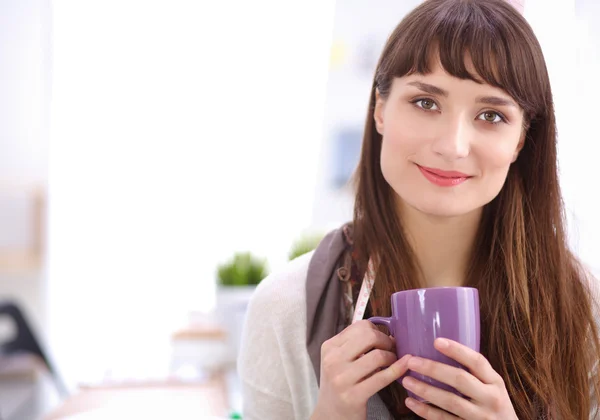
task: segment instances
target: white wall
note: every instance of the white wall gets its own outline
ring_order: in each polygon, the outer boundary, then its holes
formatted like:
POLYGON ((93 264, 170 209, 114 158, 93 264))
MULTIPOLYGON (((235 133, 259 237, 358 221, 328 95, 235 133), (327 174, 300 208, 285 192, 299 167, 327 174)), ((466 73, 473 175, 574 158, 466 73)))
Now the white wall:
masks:
POLYGON ((0 1, 0 179, 15 178, 27 181, 45 181, 47 177, 47 148, 50 77, 49 0, 44 0, 0 1))
MULTIPOLYGON (((0 205, 4 206, 0 211, 0 247, 27 243, 30 230, 24 217, 29 217, 26 191, 30 188, 43 187, 47 184, 48 156, 48 130, 49 118, 51 49, 50 44, 50 23, 49 0, 0 1, 0 205)), ((24 307, 31 321, 42 330, 45 324, 44 273, 37 270, 13 270, 0 267, 0 296, 18 300, 24 307)))
POLYGON ((167 351, 169 334, 191 309, 209 309, 214 301, 215 266, 236 251, 248 249, 268 258, 273 268, 284 263, 292 241, 310 222, 321 129, 333 2, 228 1, 224 2, 107 0, 55 0, 54 5, 54 62, 51 152, 49 284, 52 340, 69 381, 93 377, 119 362, 145 369, 167 351))

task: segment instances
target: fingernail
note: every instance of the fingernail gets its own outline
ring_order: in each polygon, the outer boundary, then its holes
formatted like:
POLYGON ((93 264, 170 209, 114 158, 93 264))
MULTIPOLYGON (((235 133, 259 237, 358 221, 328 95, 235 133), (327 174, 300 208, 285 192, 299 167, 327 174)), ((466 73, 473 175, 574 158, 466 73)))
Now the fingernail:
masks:
POLYGON ((414 379, 408 376, 407 376, 402 380, 402 384, 407 388, 412 388, 416 383, 414 379))
POLYGON ((423 363, 421 359, 417 357, 412 357, 409 361, 408 363, 410 368, 417 368, 421 366, 422 366, 423 363))
POLYGON ((411 398, 407 398, 405 401, 406 406, 409 408, 415 408, 416 406, 416 401, 411 398))
POLYGON ((441 348, 448 348, 449 346, 449 344, 448 340, 442 338, 438 338, 437 341, 438 347, 441 348))

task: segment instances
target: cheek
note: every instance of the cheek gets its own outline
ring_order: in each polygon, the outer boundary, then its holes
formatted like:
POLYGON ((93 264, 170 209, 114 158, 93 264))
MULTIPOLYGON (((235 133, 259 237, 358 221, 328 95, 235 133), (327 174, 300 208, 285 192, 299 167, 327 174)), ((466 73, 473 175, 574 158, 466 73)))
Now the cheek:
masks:
POLYGON ((396 164, 409 160, 411 156, 416 155, 426 142, 429 135, 427 131, 432 129, 433 124, 424 125, 414 118, 403 117, 399 112, 394 116, 390 115, 386 115, 386 124, 383 132, 382 149, 382 164, 386 161, 396 162, 396 164))
POLYGON ((388 183, 393 184, 393 180, 402 178, 402 174, 411 158, 415 155, 418 148, 419 140, 408 130, 395 129, 392 127, 386 127, 383 136, 381 152, 381 170, 388 183))
POLYGON ((480 146, 471 152, 475 154, 479 157, 482 172, 506 172, 511 165, 516 148, 516 144, 509 143, 505 143, 494 146, 486 145, 478 145, 480 146))
POLYGON ((515 147, 507 145, 503 145, 503 147, 483 147, 478 150, 473 151, 477 158, 482 177, 479 186, 483 189, 478 189, 479 193, 488 200, 496 196, 502 188, 506 180, 508 172, 512 163, 515 147))

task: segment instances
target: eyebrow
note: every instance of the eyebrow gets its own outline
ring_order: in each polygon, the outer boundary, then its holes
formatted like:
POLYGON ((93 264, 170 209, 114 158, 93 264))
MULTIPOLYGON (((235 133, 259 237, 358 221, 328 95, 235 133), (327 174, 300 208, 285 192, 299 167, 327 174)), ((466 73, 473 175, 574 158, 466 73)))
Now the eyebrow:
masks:
POLYGON ((492 105, 497 106, 509 106, 513 107, 518 108, 518 107, 514 101, 507 99, 499 97, 493 96, 487 96, 483 97, 478 97, 476 102, 480 103, 492 105))
MULTIPOLYGON (((512 100, 496 96, 484 96, 476 98, 476 102, 479 103, 497 106, 509 106, 513 107, 518 108, 517 104, 512 100)), ((417 81, 414 81, 407 84, 418 88, 425 92, 433 95, 437 95, 445 97, 449 97, 449 92, 439 87, 430 84, 417 81)))
POLYGON ((430 94, 444 96, 444 97, 448 97, 449 95, 448 91, 445 90, 433 85, 421 82, 415 81, 407 84, 416 87, 425 92, 430 94))

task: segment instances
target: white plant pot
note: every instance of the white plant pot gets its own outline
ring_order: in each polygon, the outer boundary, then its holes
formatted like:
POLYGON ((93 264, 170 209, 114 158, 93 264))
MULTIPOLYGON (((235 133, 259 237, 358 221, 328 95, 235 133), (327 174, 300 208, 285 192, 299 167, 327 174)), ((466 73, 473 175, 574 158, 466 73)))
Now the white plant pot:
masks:
POLYGON ((216 298, 216 308, 215 310, 218 321, 223 325, 227 332, 228 337, 227 341, 229 346, 231 362, 235 362, 239 353, 243 328, 248 304, 257 286, 218 286, 216 298))

